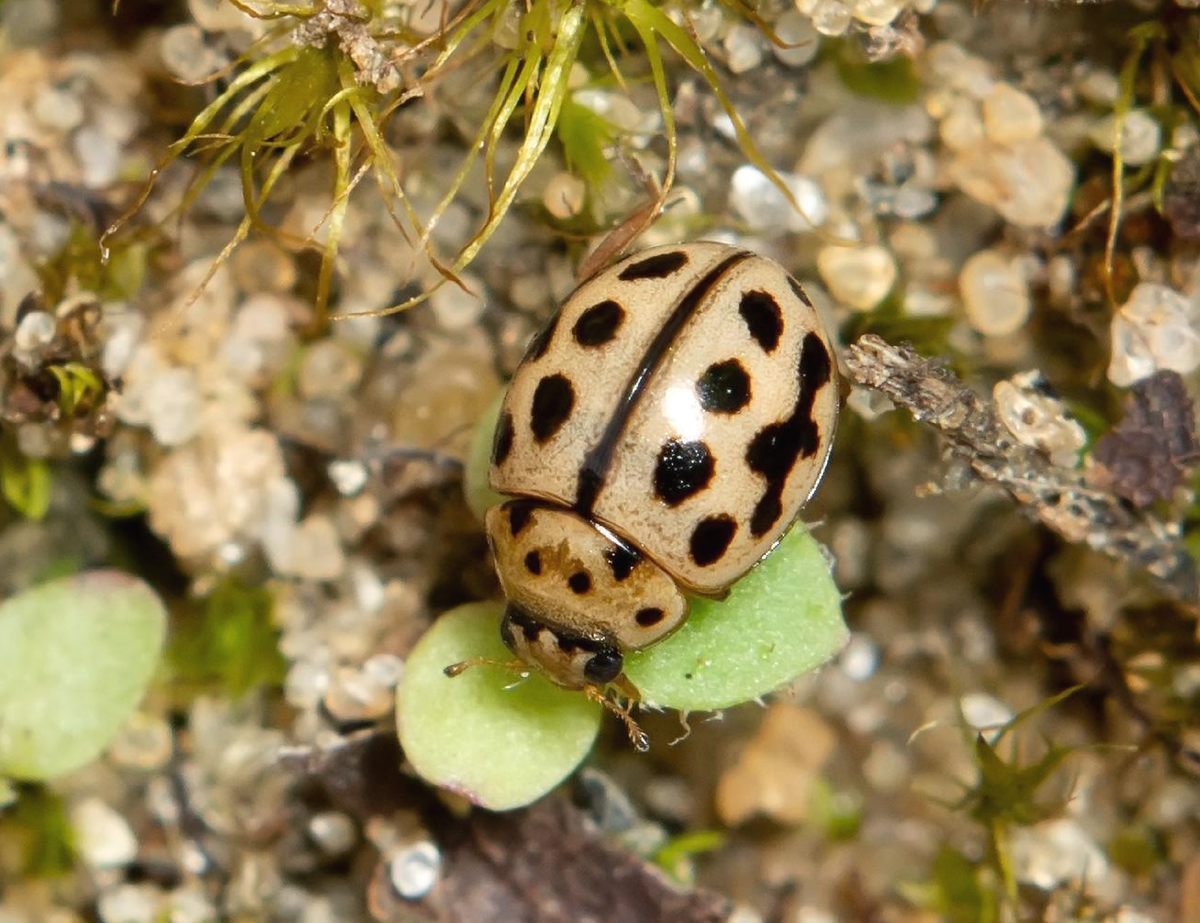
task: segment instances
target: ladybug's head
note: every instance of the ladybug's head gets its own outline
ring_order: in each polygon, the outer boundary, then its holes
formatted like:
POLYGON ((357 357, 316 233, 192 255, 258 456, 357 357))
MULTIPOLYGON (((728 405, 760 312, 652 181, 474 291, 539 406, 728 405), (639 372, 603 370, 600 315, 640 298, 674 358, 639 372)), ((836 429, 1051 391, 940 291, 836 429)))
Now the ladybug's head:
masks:
POLYGON ((591 636, 548 624, 521 606, 511 603, 506 608, 500 629, 501 637, 508 648, 524 662, 537 667, 555 683, 566 688, 581 689, 590 686, 604 688, 617 681, 623 671, 624 657, 614 642, 599 635, 591 636))

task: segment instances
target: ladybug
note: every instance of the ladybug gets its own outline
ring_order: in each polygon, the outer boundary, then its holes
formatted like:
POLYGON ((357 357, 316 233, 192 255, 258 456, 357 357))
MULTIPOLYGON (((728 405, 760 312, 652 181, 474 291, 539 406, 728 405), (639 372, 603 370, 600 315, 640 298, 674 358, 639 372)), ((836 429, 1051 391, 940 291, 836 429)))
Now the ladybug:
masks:
POLYGON ((620 714, 634 736, 628 709, 614 706, 610 691, 635 702, 638 692, 623 674, 624 655, 667 638, 688 618, 688 594, 717 598, 773 549, 797 517, 823 474, 839 409, 836 361, 820 317, 798 283, 775 261, 717 242, 697 242, 645 250, 607 268, 580 285, 531 343, 509 386, 497 424, 489 474, 494 490, 513 498, 488 510, 485 527, 507 603, 500 631, 520 670, 535 666, 559 686, 580 690, 620 714))

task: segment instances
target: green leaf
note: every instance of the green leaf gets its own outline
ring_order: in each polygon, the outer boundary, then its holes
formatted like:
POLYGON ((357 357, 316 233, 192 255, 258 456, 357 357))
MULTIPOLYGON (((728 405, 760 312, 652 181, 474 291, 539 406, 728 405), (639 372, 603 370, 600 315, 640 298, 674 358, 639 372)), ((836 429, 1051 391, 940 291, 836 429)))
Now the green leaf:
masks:
POLYGON ((495 428, 505 394, 503 389, 482 414, 472 433, 464 465, 464 475, 463 480, 465 501, 472 512, 481 522, 488 508, 503 502, 505 498, 490 487, 489 479, 489 467, 495 428))
POLYGON ((767 558, 735 585, 725 601, 693 599, 691 613, 682 627, 668 639, 626 658, 626 674, 640 690, 645 703, 688 711, 723 709, 764 696, 831 659, 843 646, 849 636, 841 615, 841 598, 823 550, 802 525, 798 524, 767 558))
POLYGON ((126 574, 112 570, 94 570, 47 583, 11 597, 0 605, 0 775, 29 780, 48 779, 71 772, 97 757, 139 702, 158 663, 165 630, 166 614, 162 602, 149 586, 126 574))
POLYGON ((397 721, 400 741, 408 760, 423 778, 491 810, 508 810, 527 805, 550 791, 568 776, 590 751, 600 725, 600 707, 577 693, 558 688, 537 673, 522 679, 517 673, 493 666, 475 666, 452 678, 445 675, 444 668, 478 655, 503 661, 513 658, 498 638, 502 607, 492 602, 463 605, 440 616, 410 654, 397 693, 397 721))

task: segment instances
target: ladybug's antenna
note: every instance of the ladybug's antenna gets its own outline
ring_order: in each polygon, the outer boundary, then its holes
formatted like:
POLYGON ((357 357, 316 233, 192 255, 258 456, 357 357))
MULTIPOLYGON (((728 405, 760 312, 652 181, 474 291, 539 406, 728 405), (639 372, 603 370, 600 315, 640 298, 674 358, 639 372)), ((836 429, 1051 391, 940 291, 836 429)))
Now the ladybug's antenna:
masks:
POLYGON ((632 702, 627 702, 624 706, 620 705, 595 686, 590 685, 584 687, 582 691, 587 698, 598 703, 617 717, 623 723, 632 744, 638 752, 644 753, 649 750, 649 738, 636 722, 631 715, 632 702))

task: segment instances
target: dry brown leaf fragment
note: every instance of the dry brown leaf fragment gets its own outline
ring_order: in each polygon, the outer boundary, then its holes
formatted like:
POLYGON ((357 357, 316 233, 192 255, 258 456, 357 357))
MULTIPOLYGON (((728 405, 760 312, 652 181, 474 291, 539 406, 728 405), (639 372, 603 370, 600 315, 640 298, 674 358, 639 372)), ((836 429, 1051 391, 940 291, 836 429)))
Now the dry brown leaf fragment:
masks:
POLYGON ((1094 455, 1113 491, 1140 508, 1162 499, 1169 499, 1175 488, 1186 480, 1190 471, 1200 460, 1200 446, 1196 433, 1195 407, 1178 372, 1163 370, 1134 384, 1122 420, 1096 443, 1094 455))
POLYGON ((444 923, 580 923, 584 921, 635 923, 723 923, 730 915, 728 899, 709 891, 684 889, 671 882, 661 870, 638 858, 608 846, 587 824, 582 813, 562 798, 551 798, 525 810, 500 815, 477 810, 456 829, 436 830, 443 857, 441 879, 428 896, 418 901, 403 901, 390 884, 386 861, 379 864, 367 895, 372 914, 381 923, 422 920, 444 923))

